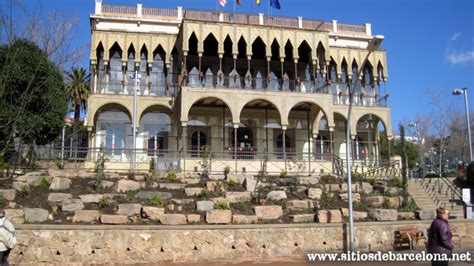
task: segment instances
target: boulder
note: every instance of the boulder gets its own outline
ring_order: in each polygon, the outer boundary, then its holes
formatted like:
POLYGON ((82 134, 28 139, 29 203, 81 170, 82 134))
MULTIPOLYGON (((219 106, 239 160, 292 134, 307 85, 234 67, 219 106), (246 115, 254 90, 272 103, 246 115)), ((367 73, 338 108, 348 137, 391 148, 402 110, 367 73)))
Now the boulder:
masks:
POLYGON ((401 190, 400 188, 394 187, 388 187, 385 189, 385 193, 392 195, 399 195, 401 190))
MULTIPOLYGON (((340 192, 345 193, 343 192, 348 192, 348 187, 347 183, 341 183, 340 186, 340 192)), ((354 192, 353 190, 352 192, 354 192)))
POLYGON ((384 201, 384 197, 382 196, 369 196, 371 197, 367 197, 366 200, 369 204, 370 206, 374 207, 378 207, 382 206, 382 205, 384 201))
POLYGON ((17 193, 17 190, 13 189, 0 189, 0 196, 9 201, 14 201, 15 198, 17 193))
MULTIPOLYGON (((182 182, 186 184, 197 184, 201 181, 200 180, 199 178, 184 178, 186 179, 182 179, 182 182)), ((223 177, 222 179, 224 179, 223 177)))
POLYGON ((328 223, 338 223, 342 222, 342 216, 340 211, 338 210, 328 210, 328 223))
POLYGON ((232 212, 229 210, 210 210, 206 212, 206 222, 210 224, 226 224, 231 223, 232 217, 232 212))
POLYGON ((140 183, 132 180, 122 179, 118 181, 117 188, 117 192, 121 192, 134 191, 139 190, 141 187, 140 183))
POLYGON ((242 185, 247 177, 253 177, 252 175, 240 174, 228 174, 227 176, 227 180, 232 180, 236 181, 237 184, 241 184, 242 185))
POLYGON ((50 185, 49 189, 52 190, 65 190, 69 189, 71 184, 71 180, 67 178, 58 177, 54 177, 50 185))
POLYGON ((416 211, 416 217, 421 220, 432 220, 436 218, 436 212, 435 210, 427 209, 422 209, 424 210, 420 210, 416 211))
POLYGON ((50 193, 48 196, 48 200, 50 203, 54 203, 61 202, 68 199, 72 199, 73 198, 72 194, 68 193, 50 193))
POLYGON ((225 198, 228 202, 233 203, 237 203, 245 201, 250 201, 251 199, 251 192, 245 191, 247 192, 231 192, 227 191, 225 194, 225 198))
POLYGON ((191 199, 171 199, 171 202, 177 204, 177 205, 181 205, 190 204, 194 202, 194 199, 190 198, 191 199))
POLYGON ((298 177, 298 184, 303 185, 315 185, 319 183, 320 179, 317 177, 298 177))
POLYGON ((376 221, 393 221, 397 220, 398 217, 397 210, 391 209, 371 209, 369 212, 369 217, 375 220, 376 221))
POLYGON ((263 206, 254 206, 254 211, 256 216, 260 219, 266 220, 270 220, 277 219, 283 216, 283 211, 281 206, 277 205, 267 205, 263 206))
POLYGON ((307 200, 290 200, 286 202, 288 203, 287 204, 288 210, 293 211, 295 211, 300 210, 298 211, 304 210, 309 208, 309 201, 307 200))
POLYGON ((308 191, 308 198, 313 199, 319 200, 321 198, 322 192, 323 192, 321 188, 309 188, 308 191))
POLYGON ((163 215, 164 215, 165 209, 160 207, 144 206, 142 208, 142 217, 157 221, 160 220, 163 215))
POLYGON ((232 219, 232 223, 237 224, 254 224, 258 223, 258 217, 255 215, 233 215, 232 219))
POLYGON ((30 185, 28 183, 24 182, 14 182, 13 181, 12 186, 16 191, 29 191, 30 189, 30 185))
POLYGON ((5 213, 5 216, 14 224, 23 224, 25 220, 24 215, 24 210, 22 209, 4 209, 5 213))
POLYGON ((102 194, 85 194, 83 195, 79 195, 79 197, 83 203, 99 203, 103 196, 102 194))
POLYGON ((187 223, 187 219, 185 215, 183 214, 165 214, 161 216, 160 220, 161 224, 168 225, 182 225, 187 223))
POLYGON ((171 199, 172 195, 172 193, 166 192, 145 191, 141 191, 135 194, 135 198, 142 199, 150 199, 155 195, 159 195, 161 199, 166 200, 171 199))
POLYGON ((201 219, 201 215, 199 214, 188 214, 187 217, 187 222, 190 223, 199 223, 201 219))
POLYGON ((215 180, 223 180, 225 179, 225 175, 221 174, 223 175, 216 174, 211 175, 207 176, 210 178, 208 179, 215 180))
POLYGON ((25 222, 30 223, 39 223, 47 221, 49 214, 47 210, 38 208, 24 208, 23 210, 24 212, 25 222))
POLYGON ((129 221, 128 220, 127 216, 123 215, 106 215, 104 214, 100 216, 100 222, 103 224, 125 224, 129 221))
POLYGON ((287 196, 285 192, 286 191, 279 191, 271 191, 267 194, 266 199, 270 201, 278 201, 283 199, 287 199, 287 196))
POLYGON ((388 201, 391 207, 392 206, 397 208, 400 207, 403 199, 401 198, 403 197, 388 197, 388 201))
POLYGON ((44 176, 41 172, 31 172, 33 173, 28 173, 22 176, 16 178, 16 181, 23 182, 25 182, 32 186, 39 186, 42 179, 45 178, 48 182, 49 183, 51 182, 53 178, 48 176, 44 176))
POLYGON ((211 181, 207 181, 206 184, 206 190, 211 192, 218 191, 225 191, 224 183, 223 182, 211 181))
POLYGON ((397 219, 402 220, 414 220, 415 218, 415 213, 413 212, 398 212, 397 217, 398 215, 397 219))
POLYGON ((362 184, 361 189, 362 193, 367 194, 369 194, 373 192, 373 188, 371 184, 370 186, 370 183, 366 182, 362 182, 362 184))
POLYGON ((328 211, 326 210, 318 210, 316 214, 316 218, 317 222, 322 223, 327 223, 328 221, 328 211))
POLYGON ((53 169, 48 169, 48 175, 53 178, 60 177, 74 177, 77 175, 73 173, 74 172, 69 170, 53 169))
POLYGON ((172 190, 177 190, 184 189, 186 186, 186 184, 180 183, 159 183, 158 186, 160 188, 172 190))
POLYGON ((74 223, 81 223, 79 222, 89 223, 94 222, 98 220, 100 216, 100 214, 98 210, 80 210, 82 211, 77 211, 74 213, 73 220, 74 223))
POLYGON ((341 192, 341 188, 339 184, 327 184, 325 185, 326 191, 331 192, 341 192))
POLYGON ((257 181, 254 176, 247 176, 244 182, 244 184, 246 191, 250 192, 254 192, 256 188, 257 182, 257 181))
POLYGON ((197 211, 208 211, 214 209, 214 202, 212 201, 197 201, 196 204, 197 211))
POLYGON ((83 203, 80 199, 67 199, 61 202, 61 210, 64 211, 69 212, 73 212, 81 210, 85 207, 83 203))
POLYGON ((114 182, 105 180, 101 180, 99 184, 99 187, 105 189, 113 187, 115 184, 114 182))
POLYGON ((193 187, 191 188, 185 188, 185 192, 186 196, 190 197, 191 196, 196 196, 200 195, 203 191, 205 189, 197 187, 193 187))
MULTIPOLYGON (((359 193, 353 193, 352 196, 352 200, 355 201, 361 201, 361 197, 359 193)), ((339 194, 340 199, 346 201, 348 201, 348 193, 343 193, 339 194)))
POLYGON ((118 204, 118 207, 117 214, 121 215, 132 216, 139 216, 141 213, 142 205, 140 204, 118 204))
POLYGON ((292 222, 297 223, 307 223, 314 222, 315 220, 315 214, 300 214, 296 215, 290 215, 290 219, 292 219, 292 222))
MULTIPOLYGON (((353 216, 354 220, 362 220, 367 218, 368 214, 367 212, 359 211, 353 211, 353 216)), ((349 213, 348 208, 341 208, 340 210, 342 214, 343 217, 349 217, 349 213)))

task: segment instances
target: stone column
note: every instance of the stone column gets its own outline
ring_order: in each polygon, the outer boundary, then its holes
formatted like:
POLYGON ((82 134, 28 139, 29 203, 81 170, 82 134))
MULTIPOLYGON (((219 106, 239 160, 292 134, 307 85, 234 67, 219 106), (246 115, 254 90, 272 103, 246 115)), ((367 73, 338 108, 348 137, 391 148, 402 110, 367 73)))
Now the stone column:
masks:
POLYGON ((282 126, 282 138, 283 154, 285 168, 285 172, 287 170, 286 153, 286 132, 287 126, 282 126))
POLYGON ((235 173, 237 173, 238 172, 237 167, 237 152, 238 144, 237 137, 237 133, 239 126, 240 125, 235 123, 233 124, 234 132, 234 153, 235 169, 235 173))
POLYGON ((198 53, 198 59, 199 61, 198 65, 198 69, 201 75, 202 70, 201 68, 202 54, 204 53, 198 53))

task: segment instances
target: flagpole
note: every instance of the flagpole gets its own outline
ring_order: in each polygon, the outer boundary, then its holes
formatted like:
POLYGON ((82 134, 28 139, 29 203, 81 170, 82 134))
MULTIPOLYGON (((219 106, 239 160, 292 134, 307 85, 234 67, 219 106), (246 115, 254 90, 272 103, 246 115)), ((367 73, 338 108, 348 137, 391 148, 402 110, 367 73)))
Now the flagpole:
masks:
POLYGON ((270 1, 272 0, 268 0, 267 14, 267 16, 270 16, 270 1))

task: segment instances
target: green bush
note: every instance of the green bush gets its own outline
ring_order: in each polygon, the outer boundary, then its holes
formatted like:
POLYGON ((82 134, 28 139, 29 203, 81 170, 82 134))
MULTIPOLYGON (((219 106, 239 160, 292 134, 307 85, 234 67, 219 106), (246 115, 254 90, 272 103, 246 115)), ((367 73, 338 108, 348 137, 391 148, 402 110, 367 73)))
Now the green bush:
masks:
POLYGON ((100 199, 98 203, 98 207, 101 209, 106 208, 108 205, 109 207, 109 201, 107 197, 104 197, 100 198, 100 199))
POLYGON ((288 172, 286 170, 281 172, 280 173, 280 178, 286 178, 288 176, 288 172))
POLYGON ((0 195, 0 208, 4 208, 6 206, 7 202, 7 200, 2 196, 4 195, 0 195))
POLYGON ((224 201, 217 201, 214 205, 214 209, 218 209, 225 210, 229 208, 229 206, 228 202, 224 201))
POLYGON ((329 197, 328 192, 327 194, 324 190, 321 195, 320 201, 320 205, 321 209, 327 209, 329 206, 331 202, 331 198, 329 197))
POLYGON ((403 186, 402 181, 399 177, 394 177, 391 179, 390 180, 388 185, 392 187, 401 187, 403 186))
POLYGON ((402 207, 399 208, 399 211, 412 212, 416 211, 418 208, 414 201, 410 200, 407 200, 406 203, 403 204, 402 207))
POLYGON ((39 185, 41 188, 45 188, 49 187, 50 184, 48 180, 45 176, 42 176, 39 181, 39 185))
POLYGON ((388 198, 384 198, 384 200, 381 207, 385 209, 394 209, 394 206, 391 205, 389 200, 388 198))
POLYGON ((474 162, 470 162, 466 169, 466 180, 469 186, 474 186, 474 162))
POLYGON ((27 197, 29 193, 28 188, 27 186, 22 186, 20 192, 19 190, 18 196, 21 198, 25 198, 27 197))
POLYGON ((150 205, 155 206, 162 206, 164 205, 164 201, 161 197, 161 196, 156 194, 154 195, 149 199, 147 201, 150 205))
POLYGON ((365 178, 364 177, 361 173, 353 172, 352 175, 352 181, 353 183, 358 182, 359 184, 363 184, 361 183, 363 182, 365 178))
POLYGON ((168 172, 165 178, 165 181, 171 183, 176 181, 177 179, 176 173, 174 172, 168 172))
POLYGON ((230 172, 230 167, 228 166, 227 165, 224 169, 224 175, 226 179, 227 177, 230 172))
POLYGON ((336 181, 334 177, 331 175, 328 174, 326 175, 321 176, 320 181, 321 184, 327 184, 332 183, 336 181))
POLYGON ((234 179, 230 179, 227 181, 227 185, 230 187, 235 187, 236 185, 236 181, 234 179))

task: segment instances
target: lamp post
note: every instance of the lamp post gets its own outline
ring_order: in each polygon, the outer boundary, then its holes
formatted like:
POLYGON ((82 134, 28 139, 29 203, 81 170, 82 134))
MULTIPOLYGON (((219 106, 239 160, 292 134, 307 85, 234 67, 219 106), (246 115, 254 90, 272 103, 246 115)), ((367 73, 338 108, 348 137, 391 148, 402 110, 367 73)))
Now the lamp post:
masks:
POLYGON ((424 165, 422 157, 422 140, 420 135, 419 126, 420 122, 417 121, 409 123, 409 127, 411 127, 415 128, 415 134, 417 138, 419 146, 419 178, 424 177, 424 165))
POLYGON ((463 88, 461 89, 457 89, 453 90, 452 94, 455 95, 457 95, 464 94, 465 104, 466 113, 467 125, 469 146, 470 162, 474 161, 473 160, 472 146, 471 137, 470 121, 469 114, 468 100, 467 93, 467 88, 463 88))
MULTIPOLYGON (((346 150, 347 172, 348 193, 349 211, 349 226, 350 246, 350 250, 354 252, 355 246, 355 237, 353 215, 352 189, 351 158, 350 132, 351 124, 351 117, 353 101, 353 91, 351 91, 351 86, 349 86, 349 104, 347 120, 346 135, 346 150)), ((368 52, 361 65, 357 73, 356 79, 354 83, 354 87, 356 87, 367 60, 371 53, 377 50, 385 37, 381 35, 378 35, 369 41, 367 48, 368 52)))
POLYGON ((133 91, 134 91, 133 96, 133 123, 132 130, 133 146, 131 162, 131 171, 134 172, 136 163, 136 122, 137 102, 137 91, 139 88, 140 80, 141 76, 138 72, 138 67, 136 67, 135 70, 134 74, 130 74, 130 78, 135 80, 135 85, 133 91))

